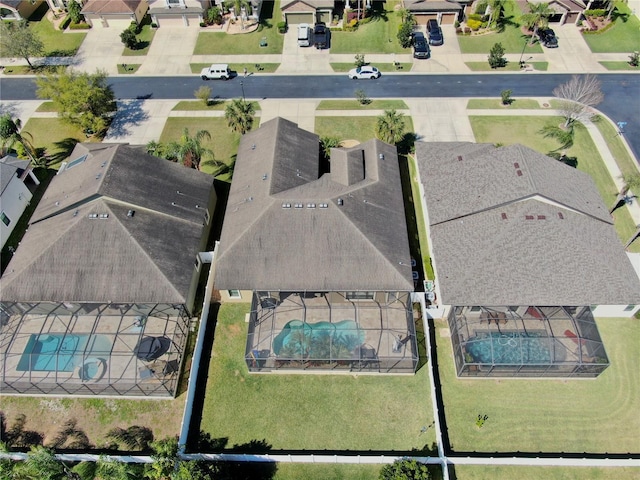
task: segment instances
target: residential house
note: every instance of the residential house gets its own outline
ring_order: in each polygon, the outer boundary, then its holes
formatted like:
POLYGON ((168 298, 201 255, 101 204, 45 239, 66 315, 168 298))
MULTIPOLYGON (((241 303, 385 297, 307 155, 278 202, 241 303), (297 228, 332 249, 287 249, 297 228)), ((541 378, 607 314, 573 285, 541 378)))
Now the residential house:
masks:
POLYGON ((283 19, 290 25, 294 24, 307 23, 311 25, 320 22, 326 23, 328 26, 332 19, 336 2, 333 0, 282 0, 280 6, 283 15, 283 19))
POLYGON ((124 396, 175 396, 197 287, 203 271, 200 255, 206 248, 216 201, 212 177, 201 172, 146 154, 143 148, 120 144, 78 144, 52 181, 32 216, 29 227, 1 279, 0 389, 5 394, 103 395, 124 396))
POLYGON ((453 24, 457 21, 463 21, 466 14, 472 13, 472 8, 473 0, 403 0, 404 7, 414 15, 418 25, 425 26, 430 19, 436 19, 439 24, 453 24))
POLYGON ((32 171, 28 160, 22 160, 13 155, 8 155, 0 159, 0 248, 4 247, 6 242, 13 231, 18 221, 29 204, 32 198, 32 193, 31 189, 35 188, 40 182, 32 171))
POLYGON ((149 7, 146 0, 112 0, 108 1, 100 0, 87 0, 81 11, 86 21, 95 28, 106 28, 110 27, 122 29, 127 29, 133 22, 140 24, 146 13, 149 7))
MULTIPOLYGON (((149 14, 151 15, 152 21, 160 27, 165 26, 193 26, 198 27, 200 23, 204 21, 208 9, 214 6, 222 7, 226 2, 223 0, 148 0, 149 4, 149 14)), ((237 16, 243 15, 246 18, 252 18, 257 20, 259 18, 262 0, 249 0, 250 11, 233 12, 237 16)))
POLYGON ((435 276, 437 301, 444 309, 441 314, 448 318, 458 374, 468 376, 596 376, 608 366, 608 360, 594 318, 632 316, 640 309, 640 282, 613 227, 613 220, 589 175, 521 145, 498 147, 489 144, 417 142, 416 151, 435 276))
POLYGON ((0 0, 0 20, 18 21, 29 18, 44 2, 44 0, 0 0))
POLYGON ((283 118, 274 118, 241 138, 220 241, 216 249, 215 286, 224 302, 237 301, 251 302, 246 358, 250 371, 271 371, 279 369, 400 373, 414 373, 418 360, 411 297, 413 283, 407 230, 396 148, 375 139, 351 148, 332 149, 329 165, 322 160, 318 136, 283 118))

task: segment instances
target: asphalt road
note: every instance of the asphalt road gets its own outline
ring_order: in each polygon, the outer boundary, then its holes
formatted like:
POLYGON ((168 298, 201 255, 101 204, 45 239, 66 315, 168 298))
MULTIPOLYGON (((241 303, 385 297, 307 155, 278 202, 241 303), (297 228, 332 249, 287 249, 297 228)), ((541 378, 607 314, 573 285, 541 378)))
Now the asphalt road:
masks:
MULTIPOLYGON (((212 89, 213 96, 223 99, 244 96, 250 98, 354 98, 354 90, 362 88, 370 98, 453 97, 499 97, 501 90, 510 89, 514 97, 540 97, 551 96, 554 88, 569 79, 571 75, 526 73, 522 74, 491 74, 439 75, 385 74, 378 80, 349 80, 346 75, 293 76, 277 75, 262 75, 234 78, 228 81, 203 81, 198 76, 162 77, 146 77, 130 76, 114 77, 109 80, 117 98, 194 99, 193 92, 200 86, 207 83, 212 89)), ((616 122, 628 122, 623 131, 637 159, 640 149, 640 76, 633 74, 598 74, 606 98, 597 108, 616 122)), ((0 83, 0 99, 5 100, 24 100, 36 98, 34 81, 29 78, 1 78, 0 83)))

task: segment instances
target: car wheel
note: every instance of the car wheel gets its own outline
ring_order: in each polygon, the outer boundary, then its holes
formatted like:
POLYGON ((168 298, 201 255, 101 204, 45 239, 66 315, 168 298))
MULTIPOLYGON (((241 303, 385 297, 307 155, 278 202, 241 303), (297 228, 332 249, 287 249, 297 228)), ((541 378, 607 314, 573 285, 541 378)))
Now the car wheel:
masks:
POLYGON ((225 81, 229 79, 228 78, 227 76, 222 76, 221 79, 225 81))
POLYGON ((377 78, 375 75, 373 75, 369 77, 372 81, 373 80, 377 78))
POLYGON ((207 77, 203 75, 202 77, 201 75, 201 79, 206 81, 207 79, 208 81, 208 77, 207 77))
POLYGON ((356 80, 358 78, 355 76, 349 77, 353 80, 356 80))

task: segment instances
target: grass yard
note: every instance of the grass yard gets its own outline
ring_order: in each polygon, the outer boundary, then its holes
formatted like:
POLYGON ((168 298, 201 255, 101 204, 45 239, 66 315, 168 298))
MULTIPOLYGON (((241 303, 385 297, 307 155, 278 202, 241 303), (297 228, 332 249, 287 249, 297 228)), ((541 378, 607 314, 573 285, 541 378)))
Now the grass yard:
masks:
MULTIPOLYGON (((198 130, 206 130, 210 132, 211 136, 211 140, 204 140, 203 145, 213 150, 215 159, 228 164, 235 162, 235 157, 239 145, 240 135, 231 131, 227 124, 226 119, 218 117, 169 117, 166 122, 159 140, 162 143, 179 140, 184 128, 188 128, 191 135, 195 135, 198 130)), ((212 167, 204 165, 202 171, 208 173, 214 171, 212 167)), ((254 120, 255 127, 260 121, 254 120)))
POLYGON ((629 174, 638 173, 638 165, 632 157, 623 143, 622 137, 617 134, 617 128, 610 122, 605 119, 601 119, 593 122, 605 139, 613 156, 615 159, 618 166, 623 174, 629 174))
POLYGON ((345 479, 352 480, 369 480, 377 478, 383 465, 359 465, 337 464, 305 464, 279 463, 273 480, 298 480, 302 479, 315 480, 341 480, 345 479))
POLYGON ((373 53, 377 54, 402 53, 410 53, 410 49, 403 49, 397 39, 398 29, 401 23, 400 14, 393 8, 399 4, 398 0, 391 1, 387 0, 384 4, 383 10, 368 23, 359 26, 356 31, 350 32, 331 30, 330 53, 337 54, 358 53, 362 54, 373 53))
MULTIPOLYGON (((322 137, 335 137, 341 140, 354 139, 362 143, 375 137, 375 132, 377 120, 377 116, 360 116, 356 117, 315 117, 315 133, 322 137)), ((413 132, 413 124, 410 116, 405 116, 404 119, 407 132, 413 132)))
POLYGON ((292 449, 315 450, 331 449, 352 450, 390 450, 399 451, 433 449, 435 438, 433 428, 421 435, 420 429, 433 423, 427 366, 423 366, 415 375, 400 376, 295 374, 249 374, 243 358, 248 327, 244 320, 251 304, 225 304, 219 310, 200 429, 211 434, 215 438, 228 437, 228 445, 244 444, 253 440, 263 440, 274 449, 292 449))
POLYGON ((600 61, 599 63, 603 66, 608 70, 612 71, 627 70, 635 71, 640 70, 640 67, 633 66, 627 61, 600 61))
POLYGON ((487 98, 481 99, 470 99, 467 104, 467 109, 505 109, 509 110, 520 109, 543 109, 537 100, 512 98, 511 104, 507 105, 502 105, 501 99, 487 98))
MULTIPOLYGON (((208 106, 199 100, 182 100, 175 105, 172 111, 224 111, 226 107, 230 102, 226 101, 212 100, 208 106)), ((256 112, 261 110, 259 102, 250 102, 256 112)))
MULTIPOLYGON (((508 71, 520 71, 521 69, 518 63, 514 62, 508 62, 504 67, 500 67, 495 69, 490 67, 488 61, 482 62, 473 61, 471 62, 465 62, 465 65, 472 71, 486 71, 499 72, 497 73, 508 71)), ((546 71, 548 68, 548 62, 531 62, 530 65, 532 65, 533 69, 539 71, 546 71)))
POLYGON ((601 33, 597 33, 582 34, 585 41, 593 53, 631 53, 640 49, 640 20, 633 14, 628 6, 621 2, 617 2, 613 16, 614 20, 614 25, 601 33))
MULTIPOLYGON (((44 45, 46 57, 74 56, 84 39, 87 33, 65 33, 56 29, 50 21, 46 19, 46 12, 49 9, 45 1, 34 13, 29 20, 29 26, 37 35, 44 45)), ((6 57, 6 55, 0 47, 0 57, 6 57)))
POLYGON ((413 207, 415 211, 416 224, 418 239, 420 245, 422 268, 427 280, 435 280, 435 276, 429 252, 429 247, 427 231, 421 201, 415 201, 415 199, 421 199, 419 184, 420 180, 416 165, 415 159, 411 156, 408 157, 408 168, 411 182, 412 196, 414 200, 413 207))
POLYGON ((35 110, 38 112, 56 112, 58 111, 53 101, 45 101, 35 110))
POLYGON ((501 43, 506 53, 520 53, 524 50, 524 54, 543 53, 541 46, 536 42, 532 47, 527 44, 531 36, 522 34, 518 19, 523 14, 515 2, 506 2, 504 9, 504 29, 502 32, 490 33, 479 35, 458 35, 458 42, 462 53, 485 53, 488 55, 492 46, 497 43, 501 43), (525 41, 527 45, 525 48, 525 41))
POLYGON ((50 167, 57 169, 60 162, 66 158, 71 152, 76 142, 96 142, 100 139, 86 137, 80 128, 68 124, 57 118, 32 118, 27 121, 23 128, 24 132, 31 134, 33 138, 33 143, 36 148, 44 148, 46 155, 52 158, 56 162, 50 167))
POLYGON ((230 34, 218 32, 200 32, 193 54, 197 55, 218 54, 233 55, 254 54, 282 54, 284 36, 278 32, 277 25, 282 19, 279 0, 273 2, 263 2, 260 21, 263 26, 254 32, 242 34, 230 34), (268 46, 260 47, 261 38, 266 38, 268 46))
MULTIPOLYGON (((559 146, 555 140, 544 137, 538 133, 543 126, 549 124, 560 124, 564 120, 560 117, 525 117, 501 116, 494 117, 470 116, 469 119, 477 142, 500 143, 506 145, 519 143, 544 154, 555 149, 559 146)), ((567 155, 578 158, 578 169, 591 175, 607 207, 614 203, 617 193, 617 189, 588 132, 583 125, 579 124, 575 127, 574 146, 567 150, 567 155)), ((635 225, 626 208, 621 208, 614 212, 614 225, 622 244, 626 243, 636 229, 635 225)), ((633 243, 629 250, 633 252, 640 251, 639 246, 633 243)))
POLYGON ((138 47, 135 51, 125 47, 122 54, 124 56, 143 56, 147 55, 151 45, 153 39, 156 32, 156 29, 151 28, 151 20, 149 16, 145 16, 140 33, 136 35, 138 42, 138 47))
POLYGON ((379 110, 394 109, 399 110, 408 109, 408 107, 403 100, 373 100, 369 103, 364 105, 356 100, 321 100, 316 110, 379 110))
MULTIPOLYGON (((610 367, 596 379, 530 380, 505 379, 467 380, 456 379, 450 341, 445 320, 436 322, 436 334, 439 367, 448 429, 453 450, 460 451, 594 452, 637 452, 640 427, 640 371, 636 362, 640 355, 640 323, 634 318, 597 319, 598 327, 611 363, 610 367), (479 414, 489 416, 483 428, 479 429, 474 423, 479 414)), ((528 478, 547 478, 542 475, 528 478)), ((488 478, 478 476, 469 478, 488 478)))
POLYGON ((92 445, 99 447, 107 444, 106 433, 115 426, 125 428, 135 425, 149 427, 153 432, 154 438, 159 439, 179 434, 186 393, 176 399, 156 400, 109 399, 80 399, 47 397, 5 396, 0 397, 0 411, 4 414, 8 426, 12 425, 17 415, 22 414, 26 416, 26 429, 36 431, 44 435, 44 445, 50 443, 61 430, 64 423, 72 419, 77 420, 77 428, 87 435, 92 445))
POLYGON ((497 480, 538 480, 542 479, 549 480, 637 480, 638 468, 622 468, 566 467, 540 467, 486 466, 471 466, 461 465, 455 467, 455 479, 460 480, 484 480, 488 479, 497 480))

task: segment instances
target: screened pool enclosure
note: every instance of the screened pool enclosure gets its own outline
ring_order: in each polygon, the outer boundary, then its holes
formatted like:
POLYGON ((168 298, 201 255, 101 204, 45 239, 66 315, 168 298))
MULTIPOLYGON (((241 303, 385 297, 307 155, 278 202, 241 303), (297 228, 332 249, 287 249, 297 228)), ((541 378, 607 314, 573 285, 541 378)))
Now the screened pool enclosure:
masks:
POLYGON ((596 377, 608 367, 609 361, 590 308, 586 307, 531 307, 456 307, 451 309, 448 319, 456 367, 458 376, 489 377, 596 377))
POLYGON ((364 292, 256 292, 253 299, 245 358, 250 371, 257 372, 280 370, 304 370, 397 373, 414 373, 418 362, 415 328, 409 293, 364 292))
POLYGON ((152 304, 130 304, 12 303, 4 302, 2 306, 0 328, 0 362, 1 376, 0 390, 4 394, 106 395, 111 396, 169 397, 175 396, 188 331, 188 317, 182 305, 152 304))

